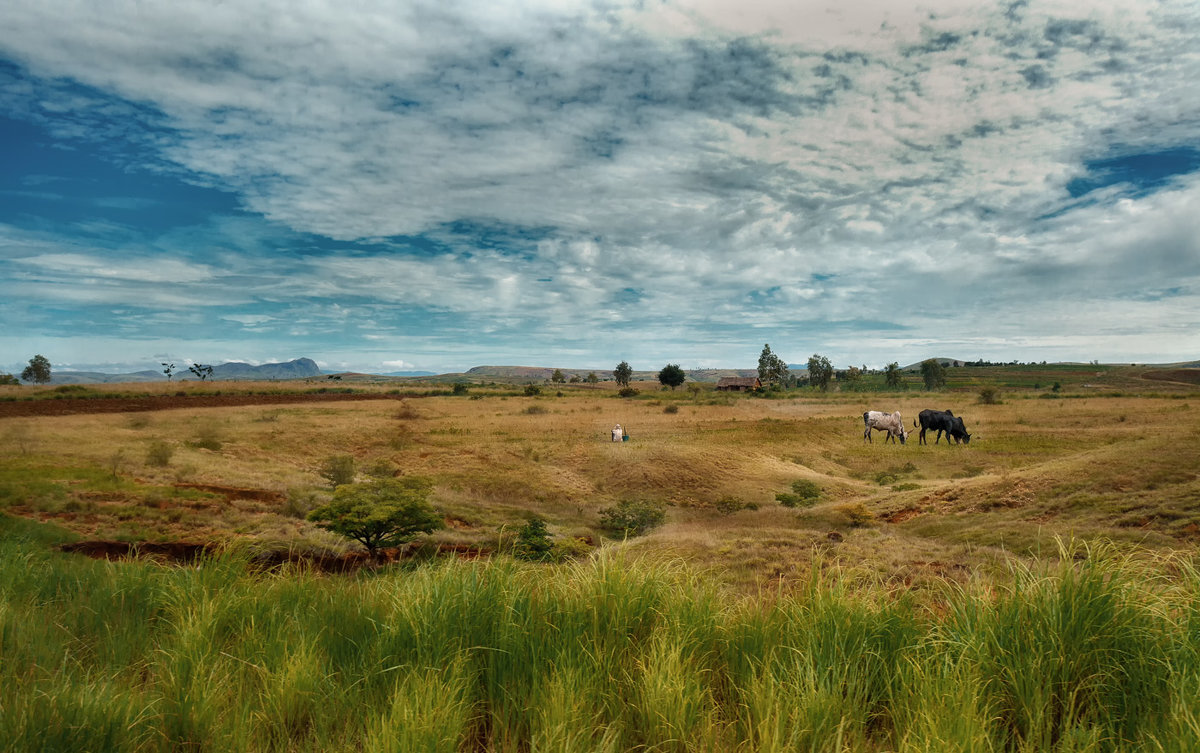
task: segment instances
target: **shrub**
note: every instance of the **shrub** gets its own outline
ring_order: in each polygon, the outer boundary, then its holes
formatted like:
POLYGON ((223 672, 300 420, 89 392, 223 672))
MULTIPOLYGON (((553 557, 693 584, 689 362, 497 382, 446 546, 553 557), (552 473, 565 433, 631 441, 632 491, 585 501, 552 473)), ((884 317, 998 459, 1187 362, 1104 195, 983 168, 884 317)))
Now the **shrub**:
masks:
POLYGON ((335 489, 331 501, 311 511, 307 517, 320 527, 360 542, 374 558, 380 548, 398 546, 409 541, 422 533, 429 533, 443 526, 442 517, 437 514, 427 501, 432 488, 428 481, 414 477, 404 477, 397 479, 384 479, 358 484, 346 484, 335 489))
POLYGON ((670 404, 665 406, 663 412, 666 414, 676 414, 680 411, 678 405, 670 404))
POLYGON ((156 440, 149 445, 146 456, 146 464, 157 467, 165 467, 169 465, 174 452, 174 447, 165 441, 160 440, 156 440))
POLYGON ((518 530, 513 546, 513 557, 527 561, 545 561, 550 559, 554 543, 543 518, 535 516, 518 530))
POLYGON ((326 501, 321 493, 313 489, 289 489, 282 511, 284 515, 302 520, 306 518, 309 513, 320 504, 326 501))
POLYGON ((530 405, 523 409, 521 413, 528 415, 540 415, 548 413, 547 409, 543 406, 539 405, 530 405))
POLYGON ((563 537, 554 542, 551 552, 551 559, 556 562, 563 562, 580 559, 588 555, 592 550, 592 546, 586 539, 575 537, 563 537))
POLYGON ((328 481, 333 488, 353 483, 356 473, 356 466, 354 457, 349 455, 329 456, 324 462, 319 470, 319 475, 328 481))
POLYGON ((220 451, 223 446, 223 442, 216 427, 211 425, 206 425, 198 428, 191 443, 193 447, 215 451, 220 451))
POLYGON ((740 511, 750 506, 737 497, 728 496, 722 498, 715 503, 714 507, 721 515, 730 515, 740 511))
POLYGON ((619 535, 628 536, 640 535, 662 524, 665 519, 665 507, 660 503, 642 500, 623 500, 614 506, 601 511, 601 526, 619 535))
POLYGON ((862 502, 856 502, 838 505, 834 508, 834 512, 844 516, 852 527, 860 527, 868 524, 876 518, 872 512, 862 502))
POLYGON ((803 500, 813 503, 820 497, 821 491, 821 487, 811 480, 804 479, 800 479, 792 482, 792 489, 793 493, 803 500))
POLYGON ((979 392, 979 399, 980 403, 990 405, 1000 404, 1000 396, 998 390, 994 387, 983 387, 979 392))
POLYGON ((468 387, 465 383, 459 382, 453 385, 452 391, 452 395, 457 396, 467 395, 469 391, 468 387))
POLYGON ((524 395, 530 397, 537 396, 541 395, 542 391, 540 387, 534 384, 530 384, 525 386, 524 391, 524 395))
POLYGON ((630 398, 635 396, 639 394, 639 391, 637 389, 630 387, 624 387, 617 392, 618 396, 624 398, 630 398))

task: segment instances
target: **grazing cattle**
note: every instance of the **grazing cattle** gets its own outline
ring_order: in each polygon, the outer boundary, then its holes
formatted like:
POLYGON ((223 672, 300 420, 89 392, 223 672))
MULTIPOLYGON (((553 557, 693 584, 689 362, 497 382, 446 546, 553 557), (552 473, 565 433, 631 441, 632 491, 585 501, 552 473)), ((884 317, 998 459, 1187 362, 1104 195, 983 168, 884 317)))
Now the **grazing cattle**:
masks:
POLYGON ((878 430, 887 432, 886 440, 893 440, 898 436, 902 445, 906 443, 907 435, 899 410, 889 414, 878 411, 868 411, 863 413, 864 427, 864 439, 873 442, 872 436, 872 430, 878 430))
MULTIPOLYGON (((970 436, 967 432, 962 418, 954 416, 950 410, 941 411, 929 409, 921 410, 918 417, 920 430, 919 437, 919 444, 926 444, 926 430, 936 430, 935 444, 939 443, 943 432, 947 437, 948 446, 951 438, 958 442, 969 444, 970 436)), ((914 421, 914 427, 918 427, 918 423, 914 421)))

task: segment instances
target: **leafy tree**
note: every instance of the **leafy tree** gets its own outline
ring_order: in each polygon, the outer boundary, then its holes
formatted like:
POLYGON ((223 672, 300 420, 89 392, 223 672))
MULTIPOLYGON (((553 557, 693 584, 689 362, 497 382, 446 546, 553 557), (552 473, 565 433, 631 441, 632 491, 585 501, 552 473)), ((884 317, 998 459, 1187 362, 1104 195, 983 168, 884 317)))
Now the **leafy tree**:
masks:
POLYGON ((788 369, 785 361, 772 352, 769 344, 765 344, 760 356, 758 363, 759 378, 762 383, 777 386, 785 384, 788 378, 788 369))
POLYGON ((39 354, 30 359, 26 368, 22 371, 21 380, 40 384, 48 383, 51 379, 51 365, 48 359, 39 354))
POLYGON ((427 534, 443 526, 442 518, 427 501, 432 488, 428 481, 412 476, 339 486, 334 492, 330 502, 312 510, 306 517, 320 527, 359 542, 364 545, 372 557, 378 557, 378 549, 398 546, 411 540, 420 534, 427 534))
POLYGON ((198 378, 203 381, 212 375, 213 371, 213 366, 196 363, 188 367, 190 371, 198 378))
POLYGON ((823 391, 826 391, 833 375, 834 369, 829 359, 818 354, 814 354, 807 362, 807 369, 810 375, 809 380, 812 385, 818 387, 823 391))
POLYGON ((668 364, 658 373, 658 379, 662 385, 669 386, 672 390, 681 385, 686 381, 686 375, 683 369, 677 364, 668 364))
POLYGON ((665 507, 660 503, 638 500, 623 500, 613 507, 601 510, 601 526, 622 536, 638 536, 662 524, 665 519, 665 507))
POLYGON ((553 373, 551 377, 551 382, 558 384, 564 383, 567 379, 561 370, 556 368, 553 373))
POLYGON ((618 365, 613 372, 614 377, 619 386, 624 388, 628 388, 632 377, 633 371, 629 364, 623 360, 618 365))
POLYGON ((921 363, 921 372, 924 383, 925 389, 930 391, 944 387, 946 383, 946 374, 945 367, 935 359, 927 359, 921 363))
POLYGON ((18 385, 21 383, 19 379, 8 373, 0 373, 0 385, 18 385))
POLYGON ((546 521, 539 516, 535 516, 518 530, 513 549, 514 557, 529 561, 544 561, 550 558, 553 547, 552 537, 547 528, 546 521))
POLYGON ((469 391, 469 388, 467 384, 462 382, 456 382, 452 388, 452 395, 457 396, 467 395, 469 391))
POLYGON ((599 380, 597 376, 594 371, 588 374, 585 380, 588 384, 593 386, 598 383, 599 380))
POLYGON ((163 372, 167 377, 169 382, 172 380, 174 370, 176 369, 175 364, 162 361, 160 365, 164 367, 163 372))
POLYGON ((885 372, 885 382, 887 387, 893 389, 900 389, 903 385, 901 372, 897 362, 893 362, 887 365, 885 372))

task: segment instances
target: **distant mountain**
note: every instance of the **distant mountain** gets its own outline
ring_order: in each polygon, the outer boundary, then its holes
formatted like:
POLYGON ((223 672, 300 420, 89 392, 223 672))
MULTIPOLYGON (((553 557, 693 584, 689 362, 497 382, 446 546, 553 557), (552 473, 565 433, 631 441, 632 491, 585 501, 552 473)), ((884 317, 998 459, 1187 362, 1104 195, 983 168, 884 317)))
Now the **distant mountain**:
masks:
POLYGON ((157 371, 144 371, 122 374, 111 374, 95 372, 71 371, 52 371, 50 383, 58 385, 65 384, 89 384, 146 382, 165 381, 165 375, 157 371))
MULTIPOLYGON (((308 358, 300 358, 288 362, 264 364, 258 367, 236 361, 213 367, 213 372, 210 379, 221 380, 256 380, 293 379, 320 376, 321 372, 316 363, 308 358)), ((132 373, 116 374, 76 371, 52 371, 50 384, 78 384, 125 383, 167 381, 166 376, 160 371, 147 370, 132 373)), ((195 376, 184 367, 175 371, 175 381, 196 380, 195 376)))
MULTIPOLYGON (((210 379, 227 380, 252 380, 293 379, 320 376, 322 372, 315 362, 308 358, 300 358, 291 361, 280 363, 272 363, 255 366, 240 362, 233 362, 215 366, 210 379)), ((184 370, 178 373, 182 378, 193 378, 190 372, 184 370)))
POLYGON ((413 377, 436 376, 437 372, 423 371, 397 371, 395 372, 389 372, 377 375, 379 376, 402 377, 413 377))

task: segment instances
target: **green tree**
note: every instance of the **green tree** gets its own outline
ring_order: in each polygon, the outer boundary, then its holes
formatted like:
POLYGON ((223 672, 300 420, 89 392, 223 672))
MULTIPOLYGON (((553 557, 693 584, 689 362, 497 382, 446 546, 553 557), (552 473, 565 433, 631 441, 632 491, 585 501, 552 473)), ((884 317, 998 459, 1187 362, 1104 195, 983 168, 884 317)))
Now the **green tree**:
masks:
POLYGON ((189 366, 189 371, 193 373, 198 378, 203 381, 212 375, 214 368, 213 366, 196 363, 189 366))
POLYGON ((946 383, 946 371, 944 366, 940 362, 935 359, 927 359, 920 364, 921 372, 926 391, 930 391, 944 387, 946 383))
POLYGON ((442 518, 427 501, 432 488, 428 481, 414 477, 402 477, 340 486, 334 492, 330 502, 312 510, 306 517, 320 527, 359 542, 365 547, 373 558, 378 557, 378 549, 398 546, 411 540, 420 534, 427 534, 443 526, 442 518))
POLYGON ((538 516, 535 516, 519 529, 513 547, 513 555, 519 559, 530 561, 544 561, 550 558, 553 547, 552 537, 548 530, 545 520, 538 516))
POLYGON ((758 363, 759 378, 762 383, 777 387, 785 384, 788 378, 788 368, 785 361, 772 352, 769 344, 765 344, 760 356, 758 363))
POLYGON ((597 376, 594 371, 588 374, 585 380, 588 384, 593 386, 598 383, 599 380, 597 376))
POLYGON ((628 388, 632 377, 633 371, 629 364, 623 360, 618 365, 613 372, 614 377, 619 386, 624 388, 628 388))
POLYGON ((814 386, 819 387, 822 391, 826 391, 834 373, 834 369, 829 359, 818 354, 814 354, 807 362, 807 369, 809 373, 810 384, 814 386))
POLYGON ((669 386, 672 390, 681 385, 686 381, 686 375, 683 369, 677 364, 668 364, 658 373, 658 379, 662 385, 669 386))
POLYGON ((0 385, 20 385, 20 380, 11 374, 5 372, 0 374, 0 385))
POLYGON ((39 354, 30 359, 26 368, 22 371, 21 380, 40 384, 44 384, 50 382, 51 378, 51 364, 47 358, 39 354))
POLYGON ((885 383, 888 388, 893 389, 900 389, 903 385, 901 371, 897 362, 893 362, 887 365, 885 372, 885 383))
POLYGON ((160 365, 164 367, 163 372, 168 378, 168 382, 172 381, 173 373, 176 367, 174 363, 162 362, 160 365))
POLYGON ((566 378, 562 371, 556 368, 553 373, 551 377, 551 381, 556 384, 560 384, 565 382, 566 378))

